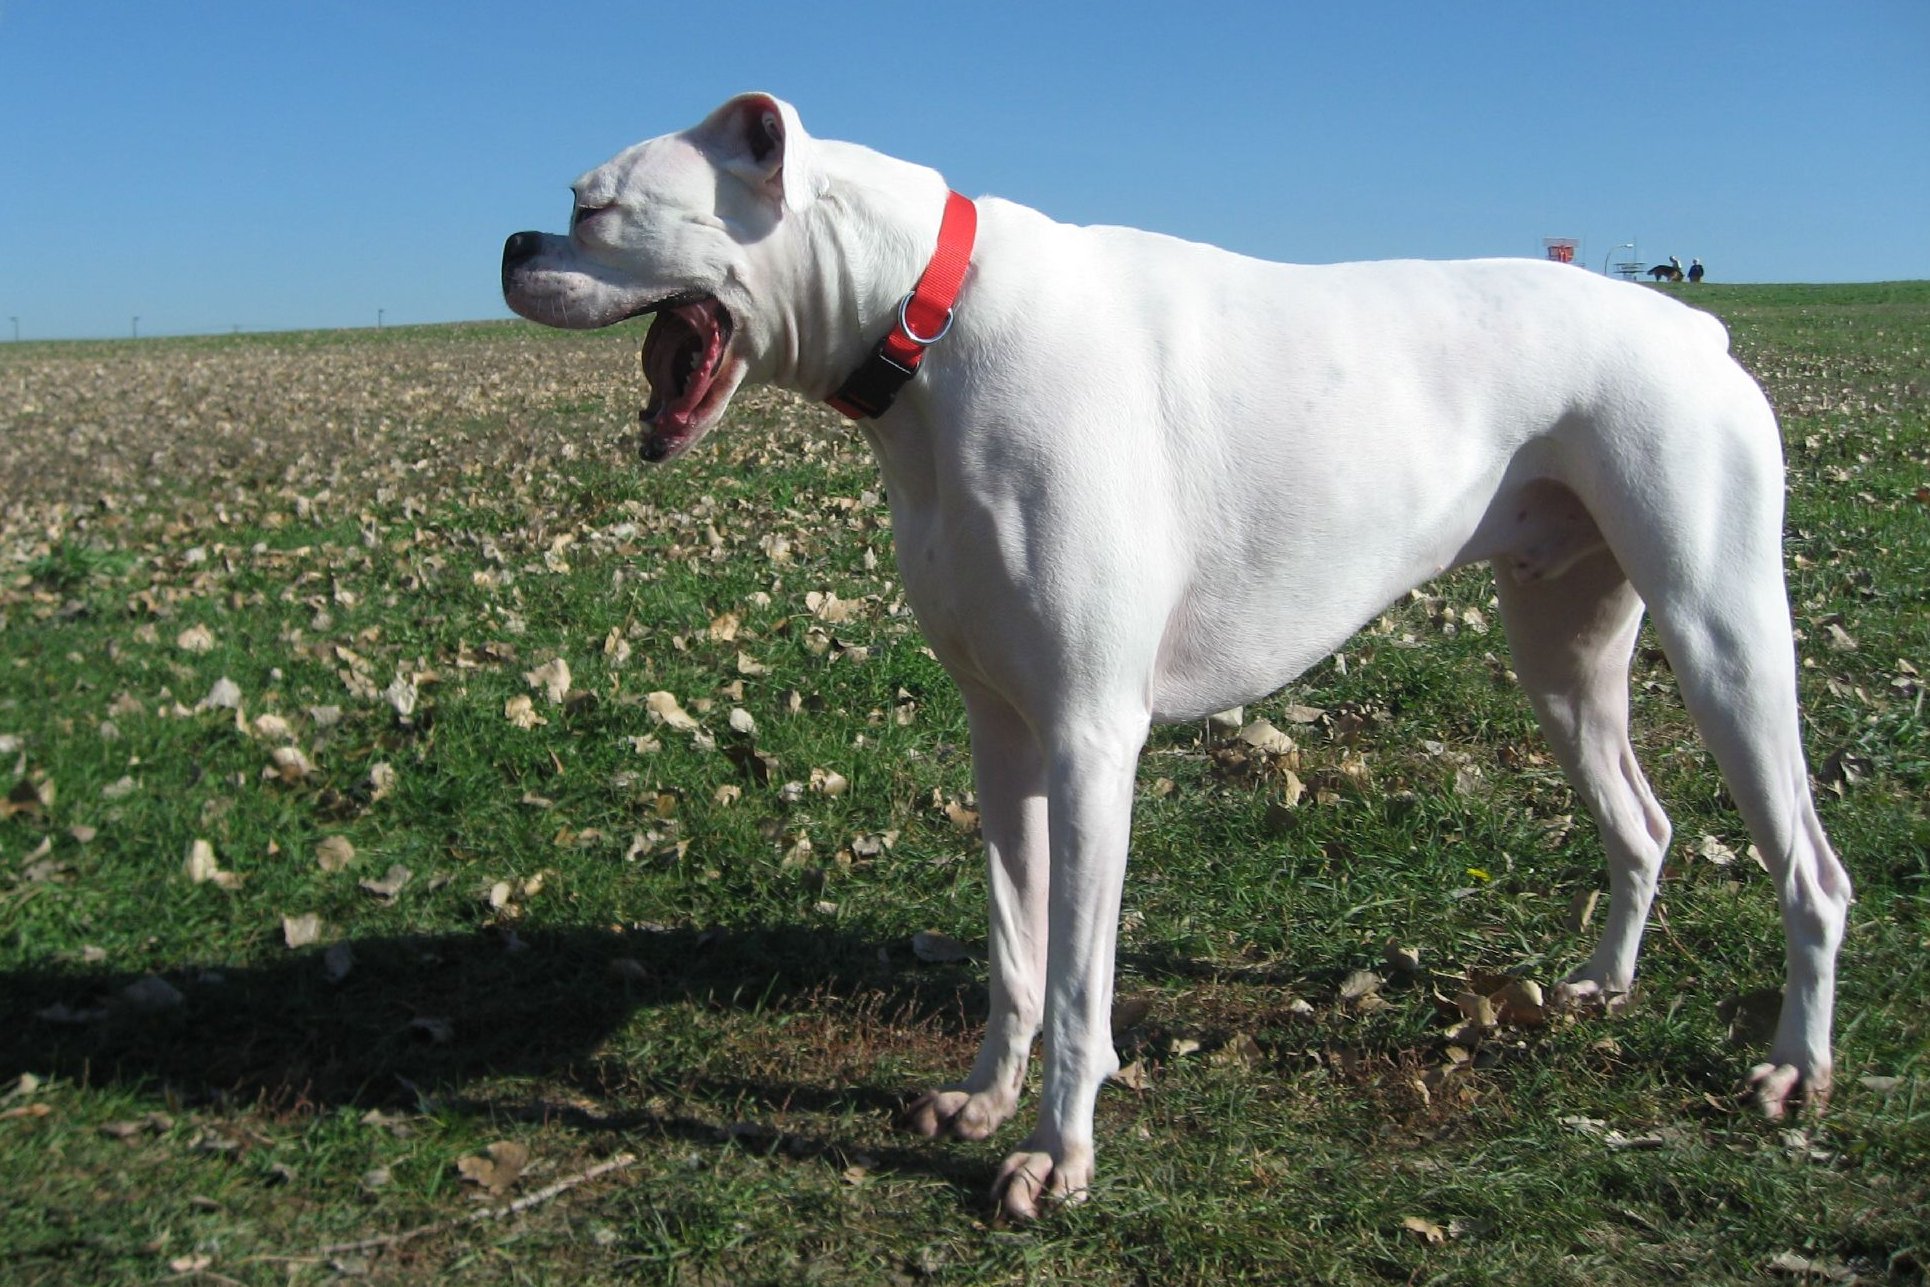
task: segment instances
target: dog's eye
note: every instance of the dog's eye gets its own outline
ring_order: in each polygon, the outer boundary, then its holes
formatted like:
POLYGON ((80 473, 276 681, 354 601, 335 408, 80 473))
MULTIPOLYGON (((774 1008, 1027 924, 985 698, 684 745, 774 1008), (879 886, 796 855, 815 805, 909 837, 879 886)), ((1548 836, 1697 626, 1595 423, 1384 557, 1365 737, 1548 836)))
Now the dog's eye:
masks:
POLYGON ((571 227, 572 231, 592 217, 611 208, 609 205, 589 206, 578 204, 573 207, 571 219, 571 227))

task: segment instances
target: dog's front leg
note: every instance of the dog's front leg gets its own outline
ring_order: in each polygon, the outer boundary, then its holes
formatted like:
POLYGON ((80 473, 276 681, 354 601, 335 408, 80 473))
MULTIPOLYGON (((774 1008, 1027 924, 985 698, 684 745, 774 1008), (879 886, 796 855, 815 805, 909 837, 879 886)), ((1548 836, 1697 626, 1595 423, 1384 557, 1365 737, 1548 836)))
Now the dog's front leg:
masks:
POLYGON ((986 1032, 974 1065, 964 1081, 926 1093, 906 1109, 905 1126, 929 1138, 943 1134, 974 1140, 986 1138, 1015 1113, 1044 1005, 1049 861, 1045 762, 1036 737, 1020 715, 1004 699, 972 685, 961 685, 969 718, 981 827, 988 862, 990 1011, 986 1032))
POLYGON ((1001 1164, 995 1191, 1003 1211, 1017 1220, 1036 1217, 1041 1199, 1076 1199, 1089 1187, 1094 1167, 1093 1118, 1098 1088, 1118 1068, 1110 1024, 1117 928, 1127 857, 1133 787, 1138 755, 1148 728, 1143 713, 1135 718, 1048 733, 1049 827, 1051 854, 1045 1012, 1044 1080, 1037 1126, 1025 1142, 1001 1164))

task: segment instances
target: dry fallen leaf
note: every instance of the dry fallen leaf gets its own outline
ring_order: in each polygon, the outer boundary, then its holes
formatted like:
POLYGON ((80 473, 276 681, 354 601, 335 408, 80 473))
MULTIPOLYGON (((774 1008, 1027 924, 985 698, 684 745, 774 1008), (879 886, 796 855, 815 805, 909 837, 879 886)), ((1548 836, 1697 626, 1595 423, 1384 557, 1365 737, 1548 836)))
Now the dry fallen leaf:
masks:
POLYGON ((683 732, 696 731, 699 727, 698 721, 683 709, 675 695, 667 691, 659 690, 647 694, 645 698, 645 708, 652 718, 676 731, 683 732))
POLYGON ((965 944, 949 935, 932 929, 915 933, 912 939, 912 951, 917 958, 928 963, 947 963, 970 959, 973 953, 965 944))
POLYGON ((505 717, 516 727, 527 730, 548 723, 546 719, 535 712, 531 699, 526 695, 518 695, 510 698, 505 702, 504 711, 505 717))
POLYGON ((1536 982, 1526 979, 1516 979, 1490 997, 1495 1009, 1496 1016, 1501 1023, 1518 1027, 1539 1027, 1546 1021, 1546 1015, 1543 991, 1536 982))
POLYGON ((643 983, 648 981, 651 976, 647 968, 632 957, 612 958, 606 965, 606 972, 611 978, 624 983, 643 983))
POLYGON ((273 713, 265 713, 256 717, 250 727, 255 737, 263 740, 287 742, 294 739, 294 729, 284 717, 273 713))
POLYGON ((1354 970, 1343 980, 1339 992, 1341 999, 1355 1001, 1377 993, 1384 981, 1376 972, 1365 970, 1354 970))
POLYGON ((388 687, 382 691, 381 697, 396 711, 397 715, 406 719, 413 714, 419 699, 419 690, 417 684, 405 675, 397 674, 388 687))
POLYGON ((282 921, 285 944, 289 949, 296 949, 310 945, 318 941, 321 935, 322 923, 320 916, 314 912, 295 916, 283 916, 282 921))
POLYGON ((181 632, 176 639, 176 646, 183 651, 198 654, 202 654, 212 651, 216 644, 215 638, 206 626, 197 624, 181 632))
POLYGON ((22 778, 8 793, 4 800, 0 802, 0 818, 23 814, 31 816, 40 816, 53 806, 56 795, 55 783, 50 779, 35 778, 31 779, 22 778))
POLYGON ((514 1141, 499 1141, 488 1146, 486 1154, 463 1157, 457 1161, 457 1170, 464 1181, 477 1184, 493 1196, 501 1196, 512 1187, 528 1165, 529 1152, 526 1146, 514 1141))
POLYGON ((1806 1257, 1794 1252, 1784 1251, 1771 1258, 1766 1267, 1772 1273, 1795 1277, 1806 1283, 1833 1282, 1853 1282, 1858 1275, 1847 1266, 1839 1263, 1806 1257))
POLYGON ((391 900, 410 882, 413 873, 404 864, 392 864, 385 876, 380 879, 365 879, 359 882, 360 888, 384 900, 391 900))
POLYGON ((197 705, 197 709, 221 709, 238 710, 242 703, 242 694, 238 685, 226 675, 216 680, 209 692, 197 705))
POLYGON ((1236 1033, 1209 1056, 1209 1064, 1220 1067, 1252 1068, 1264 1061, 1264 1053, 1255 1038, 1246 1033, 1236 1033))
POLYGON ((1456 996, 1455 1003, 1465 1022, 1448 1035, 1451 1041, 1457 1035, 1477 1036, 1497 1026, 1496 1006, 1491 997, 1474 992, 1464 991, 1456 996))
POLYGON ((211 883, 224 890, 236 890, 242 885, 245 877, 220 867, 211 843, 204 839, 197 839, 191 843, 183 868, 186 875, 196 884, 211 883))
POLYGON ((560 703, 570 690, 572 678, 570 669, 566 661, 559 657, 525 673, 524 677, 531 687, 540 689, 552 704, 560 703))
POLYGON ((151 1112, 139 1119, 131 1119, 105 1123, 99 1128, 102 1134, 129 1144, 137 1143, 141 1137, 147 1135, 163 1135, 173 1130, 175 1125, 174 1119, 165 1113, 151 1112))
POLYGON ((1263 717, 1240 729, 1237 735, 1239 741, 1252 748, 1265 754, 1276 755, 1288 755, 1296 749, 1294 741, 1263 717))
POLYGON ((406 1028, 411 1032, 419 1034, 433 1045, 446 1045, 453 1040, 453 1025, 447 1018, 429 1016, 418 1016, 410 1021, 406 1028))
POLYGON ((183 993, 158 975, 149 974, 121 989, 120 1000, 135 1011, 150 1013, 179 1007, 185 999, 183 993))
POLYGON ((264 772, 269 776, 279 776, 282 781, 291 784, 300 781, 314 772, 314 765, 301 750, 293 746, 280 746, 271 751, 271 769, 264 772))
POLYGON ((1421 972, 1420 949, 1389 941, 1383 955, 1384 961, 1393 973, 1404 978, 1412 978, 1421 972))
POLYGON ((866 605, 861 601, 841 600, 832 592, 809 591, 805 597, 806 608, 817 618, 831 624, 843 624, 862 614, 866 605))
POLYGON ((1407 1216, 1401 1222, 1403 1230, 1430 1246, 1438 1246, 1444 1244, 1447 1238, 1446 1230, 1438 1223, 1416 1216, 1407 1216))
POLYGON ((211 843, 204 839, 196 839, 191 844, 184 863, 184 871, 194 883, 204 883, 212 879, 219 869, 217 860, 211 843))
POLYGON ((631 646, 619 627, 612 627, 604 641, 604 652, 609 661, 610 666, 619 668, 627 664, 632 654, 631 646))
POLYGON ((1696 850, 1699 855, 1718 867, 1729 867, 1736 861, 1737 856, 1733 849, 1715 835, 1705 833, 1701 838, 1696 850))
POLYGON ((324 977, 331 983, 338 983, 344 980, 353 969, 355 963, 352 945, 346 942, 337 942, 326 949, 323 956, 324 977))
POLYGON ((336 834, 325 838, 315 846, 315 860, 324 872, 334 872, 342 870, 353 862, 355 855, 354 846, 344 837, 336 834))

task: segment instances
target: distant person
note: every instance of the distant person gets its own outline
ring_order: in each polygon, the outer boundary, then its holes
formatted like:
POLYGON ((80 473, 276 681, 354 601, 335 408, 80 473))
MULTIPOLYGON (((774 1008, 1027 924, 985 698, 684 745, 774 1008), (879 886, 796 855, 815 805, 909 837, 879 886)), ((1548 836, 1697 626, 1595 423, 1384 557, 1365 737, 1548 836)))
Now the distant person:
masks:
POLYGON ((1704 279, 1705 269, 1699 258, 1693 258, 1687 273, 1687 278, 1690 283, 1699 283, 1704 279))

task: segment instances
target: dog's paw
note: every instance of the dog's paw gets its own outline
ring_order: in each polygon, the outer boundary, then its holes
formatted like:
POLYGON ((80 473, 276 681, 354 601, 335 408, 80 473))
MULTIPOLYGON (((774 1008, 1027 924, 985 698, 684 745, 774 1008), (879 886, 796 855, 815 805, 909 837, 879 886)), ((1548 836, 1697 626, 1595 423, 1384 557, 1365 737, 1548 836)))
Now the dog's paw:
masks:
POLYGON ((1798 1064, 1772 1061, 1759 1064, 1750 1069, 1745 1082, 1746 1091, 1762 1114, 1771 1121, 1781 1120, 1794 1107, 1800 1106, 1813 1114, 1820 1114, 1826 1109, 1831 1087, 1831 1070, 1826 1067, 1817 1072, 1806 1073, 1798 1064))
POLYGON ((1087 1197, 1093 1169, 1090 1150, 1083 1150, 1082 1155, 1056 1159, 1050 1152, 1022 1150, 1008 1156, 1001 1165, 993 1192, 1001 1216, 1014 1221, 1028 1221, 1038 1218, 1045 1203, 1082 1203, 1087 1197))
POLYGON ((1632 1002, 1633 992, 1629 986, 1615 987, 1601 980, 1577 973, 1557 984, 1553 990, 1551 1008, 1585 1014, 1614 1014, 1626 1008, 1632 1002))
POLYGON ((982 1140, 994 1133, 1013 1113, 1016 1104, 989 1093, 975 1093, 956 1088, 932 1091, 922 1095, 905 1109, 899 1120, 904 1128, 927 1138, 936 1138, 943 1135, 965 1140, 982 1140))

